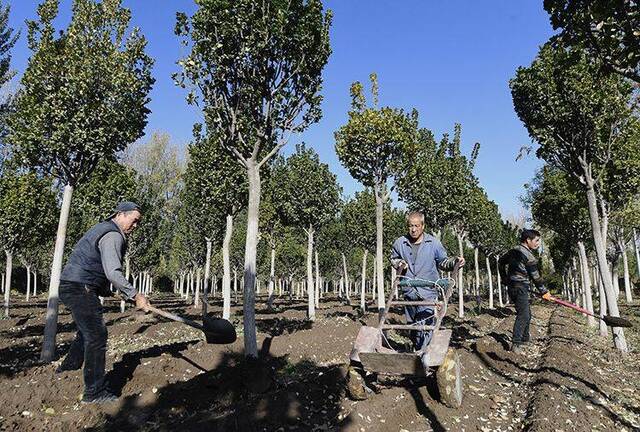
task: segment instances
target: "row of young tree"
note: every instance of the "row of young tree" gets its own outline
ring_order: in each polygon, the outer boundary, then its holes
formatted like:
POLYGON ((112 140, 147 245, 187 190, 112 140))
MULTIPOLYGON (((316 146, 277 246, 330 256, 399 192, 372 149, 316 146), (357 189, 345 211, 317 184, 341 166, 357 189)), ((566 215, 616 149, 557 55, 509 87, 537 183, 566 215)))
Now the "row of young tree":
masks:
MULTIPOLYGON (((123 155, 126 146, 142 136, 148 113, 148 94, 154 80, 144 38, 137 29, 129 30, 130 14, 118 0, 75 0, 69 28, 57 34, 52 23, 58 12, 57 0, 45 0, 38 9, 38 20, 28 24, 29 46, 33 53, 16 94, 5 106, 0 242, 7 253, 7 275, 14 255, 30 263, 32 254, 49 263, 49 300, 42 360, 53 358, 57 317, 57 289, 65 245, 106 214, 118 199, 135 199, 143 205, 144 221, 131 242, 126 273, 143 275, 147 288, 151 277, 169 276, 177 290, 189 296, 189 285, 196 303, 218 288, 217 277, 222 275, 223 314, 229 317, 232 279, 238 301, 242 297, 246 356, 257 356, 255 305, 260 275, 266 286, 268 306, 273 306, 274 292, 307 296, 309 319, 313 321, 320 297, 330 287, 344 298, 357 294, 364 310, 366 292, 375 297, 377 309, 384 308, 386 282, 393 276, 385 257, 391 241, 405 230, 402 212, 391 208, 390 197, 394 189, 408 207, 425 211, 429 227, 454 251, 474 263, 472 279, 459 275, 459 314, 463 316, 465 294, 480 294, 480 257, 484 257, 490 304, 493 308, 493 261, 515 241, 515 228, 503 221, 494 202, 490 201, 472 172, 480 149, 477 143, 468 157, 461 150, 461 127, 437 140, 429 130, 419 126, 418 112, 379 106, 377 76, 371 75, 371 102, 367 103, 363 84, 355 82, 351 89, 352 103, 347 122, 335 132, 335 149, 342 164, 366 189, 345 202, 335 176, 312 149, 300 144, 288 158, 279 154, 290 138, 321 118, 322 71, 330 56, 329 31, 332 12, 324 11, 319 0, 255 4, 247 0, 206 2, 190 17, 179 13, 175 30, 187 53, 173 79, 187 93, 186 100, 200 108, 204 121, 195 125, 184 172, 166 137, 154 136, 149 144, 123 155), (52 243, 57 208, 61 210, 55 244, 47 248, 46 234, 52 243), (353 282, 359 266, 359 291, 353 282), (368 252, 375 252, 375 260, 368 265, 368 252), (293 276, 305 274, 305 284, 293 276)), ((9 11, 5 6, 0 42, 4 48, 5 82, 9 79, 9 51, 16 38, 6 24, 9 11)), ((529 100, 516 77, 512 83, 517 112, 523 118, 517 100, 529 100)), ((619 169, 629 169, 633 161, 625 159, 619 169)), ((551 110, 555 122, 564 118, 551 110)), ((504 293, 498 280, 500 304, 504 293)))
MULTIPOLYGON (((599 301, 599 313, 619 316, 618 297, 620 292, 618 270, 622 258, 625 299, 631 303, 632 294, 627 253, 629 246, 633 243, 638 264, 637 236, 640 182, 640 124, 638 116, 638 96, 640 49, 640 35, 637 30, 640 17, 640 6, 635 2, 547 0, 544 5, 558 34, 545 43, 530 66, 519 68, 510 83, 515 110, 538 146, 535 154, 546 163, 529 188, 525 199, 531 208, 534 219, 539 225, 551 231, 550 248, 556 270, 563 275, 565 291, 593 311, 593 296, 596 291, 599 301)), ((628 349, 622 328, 613 328, 614 345, 622 352, 628 349)), ((606 336, 606 328, 600 323, 600 333, 606 336)), ((594 320, 590 319, 588 324, 595 326, 594 320)))

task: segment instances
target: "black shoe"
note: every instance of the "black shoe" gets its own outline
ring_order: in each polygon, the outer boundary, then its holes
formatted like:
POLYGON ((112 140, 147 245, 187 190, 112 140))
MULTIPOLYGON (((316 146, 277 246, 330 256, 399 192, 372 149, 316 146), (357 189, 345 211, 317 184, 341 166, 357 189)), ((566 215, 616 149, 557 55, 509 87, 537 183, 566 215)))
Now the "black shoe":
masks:
POLYGON ((82 365, 82 362, 77 362, 69 361, 68 358, 64 358, 66 359, 56 368, 55 373, 58 374, 68 371, 73 371, 81 369, 82 365))
POLYGON ((106 389, 104 389, 96 394, 91 396, 85 394, 82 399, 82 403, 88 404, 92 403, 99 404, 117 401, 118 397, 106 389))

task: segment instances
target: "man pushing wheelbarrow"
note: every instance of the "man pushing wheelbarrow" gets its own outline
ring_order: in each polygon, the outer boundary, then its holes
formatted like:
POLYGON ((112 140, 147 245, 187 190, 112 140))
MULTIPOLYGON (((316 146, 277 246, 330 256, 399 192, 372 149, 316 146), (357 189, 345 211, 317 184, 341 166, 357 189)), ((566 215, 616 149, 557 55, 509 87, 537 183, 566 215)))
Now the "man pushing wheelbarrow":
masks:
POLYGON ((435 372, 442 402, 452 407, 460 407, 462 400, 461 368, 458 355, 449 346, 452 330, 440 328, 447 309, 447 303, 451 295, 454 284, 453 279, 441 279, 438 270, 453 270, 454 276, 464 261, 462 257, 448 258, 443 246, 435 237, 424 234, 424 214, 417 212, 412 212, 407 215, 408 234, 396 240, 393 246, 391 258, 392 265, 401 272, 393 285, 402 290, 402 300, 393 300, 393 287, 378 323, 377 327, 363 326, 358 333, 350 357, 351 364, 347 382, 350 395, 355 399, 366 399, 369 389, 364 382, 364 377, 375 377, 379 374, 388 375, 427 377, 435 372), (410 330, 413 344, 413 351, 393 349, 387 339, 387 330, 410 330), (405 306, 407 324, 386 324, 387 313, 393 305, 405 306))

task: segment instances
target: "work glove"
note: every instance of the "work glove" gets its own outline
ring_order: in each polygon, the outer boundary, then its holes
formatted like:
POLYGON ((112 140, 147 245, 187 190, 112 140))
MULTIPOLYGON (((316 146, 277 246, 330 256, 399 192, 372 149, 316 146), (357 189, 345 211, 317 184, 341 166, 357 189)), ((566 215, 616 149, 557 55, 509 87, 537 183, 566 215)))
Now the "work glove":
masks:
POLYGON ((549 301, 553 300, 552 299, 552 297, 549 291, 547 291, 542 295, 542 299, 549 301))

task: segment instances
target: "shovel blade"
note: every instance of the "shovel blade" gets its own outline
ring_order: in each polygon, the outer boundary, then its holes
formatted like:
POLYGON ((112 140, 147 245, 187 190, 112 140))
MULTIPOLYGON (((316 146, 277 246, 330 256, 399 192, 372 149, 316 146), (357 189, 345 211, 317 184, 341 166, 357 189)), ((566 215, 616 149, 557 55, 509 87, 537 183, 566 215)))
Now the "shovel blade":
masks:
POLYGON ((211 315, 208 315, 203 318, 203 331, 204 331, 207 343, 218 344, 229 344, 235 342, 237 335, 234 326, 226 319, 215 317, 211 315))
POLYGON ((602 319, 604 321, 607 326, 614 327, 619 327, 628 328, 632 327, 632 323, 628 320, 620 317, 608 316, 603 316, 602 319))

